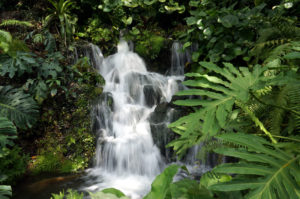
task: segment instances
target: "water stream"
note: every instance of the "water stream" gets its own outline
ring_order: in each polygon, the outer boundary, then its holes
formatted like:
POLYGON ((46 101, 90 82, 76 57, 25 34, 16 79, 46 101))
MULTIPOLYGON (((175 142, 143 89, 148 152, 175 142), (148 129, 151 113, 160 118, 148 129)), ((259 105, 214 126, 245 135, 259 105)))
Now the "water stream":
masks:
POLYGON ((178 82, 183 80, 182 72, 180 75, 166 76, 156 73, 148 72, 144 62, 136 53, 130 51, 126 42, 120 42, 117 53, 106 58, 103 58, 100 49, 93 45, 91 47, 93 53, 91 57, 95 60, 94 65, 99 71, 106 81, 103 92, 98 104, 94 108, 94 124, 93 128, 96 132, 98 136, 95 165, 92 169, 89 169, 86 178, 87 185, 81 187, 85 190, 94 191, 106 188, 113 187, 122 191, 133 199, 137 199, 143 196, 150 190, 150 186, 155 177, 160 173, 165 166, 165 161, 156 145, 153 142, 150 125, 149 117, 159 103, 171 101, 172 97, 179 89, 178 82))
MULTIPOLYGON (((196 146, 186 155, 185 162, 180 162, 175 159, 171 149, 166 149, 165 145, 173 139, 175 135, 171 130, 167 128, 168 124, 182 116, 180 112, 170 105, 173 96, 178 90, 185 89, 181 83, 184 78, 184 65, 191 57, 189 53, 181 52, 182 45, 176 41, 171 48, 172 54, 171 65, 168 76, 148 71, 144 62, 140 57, 129 48, 127 43, 123 41, 118 44, 118 50, 116 54, 104 58, 100 49, 96 45, 90 44, 85 49, 83 54, 90 58, 92 64, 105 79, 105 85, 102 93, 93 109, 92 122, 92 128, 97 136, 97 145, 94 166, 86 171, 81 177, 53 187, 53 191, 71 188, 81 191, 88 191, 93 192, 112 187, 120 190, 132 199, 140 199, 149 192, 151 188, 151 184, 157 175, 160 174, 167 165, 173 162, 187 165, 191 173, 202 173, 210 168, 206 166, 195 165, 197 152, 201 146, 196 146)), ((57 181, 56 177, 51 179, 42 181, 42 185, 49 183, 47 182, 57 181)), ((21 191, 18 198, 25 198, 21 191)), ((41 193, 46 194, 43 186, 41 193)), ((41 182, 34 183, 35 188, 41 182)), ((39 193, 31 193, 36 197, 39 193)), ((61 178, 65 181, 68 178, 61 178)), ((26 198, 32 198, 30 195, 26 198)))

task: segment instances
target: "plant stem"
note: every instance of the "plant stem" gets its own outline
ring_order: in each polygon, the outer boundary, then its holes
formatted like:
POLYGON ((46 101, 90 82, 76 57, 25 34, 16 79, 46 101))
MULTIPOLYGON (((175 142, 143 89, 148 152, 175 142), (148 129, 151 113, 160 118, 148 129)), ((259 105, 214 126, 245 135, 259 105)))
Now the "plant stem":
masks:
POLYGON ((255 115, 245 104, 239 101, 235 101, 235 104, 241 108, 242 108, 242 110, 246 112, 254 122, 257 125, 255 126, 259 126, 260 129, 271 139, 272 143, 277 144, 277 142, 269 131, 265 128, 263 124, 255 115))
MULTIPOLYGON (((273 135, 271 136, 275 137, 280 138, 293 141, 300 142, 300 140, 298 139, 281 136, 273 135)), ((264 134, 256 134, 254 135, 263 136, 267 136, 264 134)))

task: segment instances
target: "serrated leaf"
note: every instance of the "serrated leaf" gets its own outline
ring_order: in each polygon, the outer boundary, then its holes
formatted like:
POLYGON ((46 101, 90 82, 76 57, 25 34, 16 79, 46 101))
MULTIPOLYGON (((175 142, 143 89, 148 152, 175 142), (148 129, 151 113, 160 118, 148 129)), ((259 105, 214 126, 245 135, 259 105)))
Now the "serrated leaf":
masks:
POLYGON ((244 67, 237 68, 229 63, 224 63, 224 68, 220 67, 213 63, 209 62, 199 62, 200 65, 208 70, 208 74, 192 73, 187 73, 185 76, 194 78, 192 80, 188 80, 183 82, 184 85, 193 87, 191 89, 180 91, 175 95, 182 96, 192 96, 197 99, 178 100, 173 103, 177 105, 188 106, 198 106, 197 112, 202 114, 191 114, 191 117, 187 116, 171 124, 170 126, 176 133, 180 134, 180 142, 177 146, 175 141, 168 145, 169 146, 177 147, 181 152, 189 146, 196 143, 204 137, 209 137, 215 135, 223 129, 233 120, 232 113, 236 112, 240 108, 249 115, 249 116, 259 127, 259 128, 269 136, 269 133, 254 114, 250 115, 244 108, 243 104, 245 105, 251 98, 251 92, 262 89, 270 85, 284 85, 293 79, 288 75, 283 76, 279 74, 275 77, 269 78, 264 77, 264 72, 269 68, 256 65, 251 69, 244 67), (194 142, 190 141, 187 137, 192 135, 197 140, 194 142), (190 126, 189 124, 193 124, 198 125, 198 128, 190 126), (235 104, 239 106, 234 106, 235 104))
POLYGON ((21 128, 25 128, 30 127, 36 122, 39 111, 38 110, 38 106, 31 96, 25 93, 18 89, 13 89, 12 87, 8 86, 4 87, 0 85, 0 116, 3 116, 8 118, 13 122, 14 122, 17 127, 21 128))
POLYGON ((296 155, 290 154, 277 148, 276 145, 270 143, 264 139, 253 135, 238 133, 230 133, 217 136, 221 140, 240 146, 236 148, 220 148, 214 151, 229 156, 237 157, 243 159, 238 163, 222 164, 213 169, 213 172, 218 173, 239 174, 238 177, 233 178, 233 180, 229 182, 215 184, 208 187, 210 190, 219 191, 229 191, 250 190, 246 197, 250 199, 271 199, 294 198, 299 197, 300 187, 295 176, 291 174, 300 171, 300 164, 299 166, 300 154, 296 155), (275 189, 277 194, 273 194, 275 189))

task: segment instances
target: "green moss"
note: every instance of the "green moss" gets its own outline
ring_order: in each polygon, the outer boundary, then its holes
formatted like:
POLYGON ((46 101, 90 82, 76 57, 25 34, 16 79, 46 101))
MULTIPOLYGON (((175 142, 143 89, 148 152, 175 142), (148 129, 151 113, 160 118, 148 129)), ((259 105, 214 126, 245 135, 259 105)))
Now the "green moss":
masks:
POLYGON ((144 39, 144 40, 137 42, 137 44, 135 50, 138 54, 144 57, 149 57, 152 59, 158 58, 157 57, 164 45, 164 43, 165 39, 163 37, 155 35, 146 35, 144 39))
POLYGON ((136 45, 135 47, 135 51, 144 58, 149 58, 152 60, 156 59, 164 46, 165 40, 164 36, 165 32, 161 30, 157 30, 153 29, 155 30, 144 30, 140 32, 136 32, 131 31, 130 35, 126 35, 126 39, 131 40, 133 40, 136 45))
POLYGON ((42 116, 43 136, 35 142, 37 147, 36 158, 33 159, 31 166, 31 171, 34 173, 48 172, 55 173, 66 173, 79 171, 85 169, 89 164, 91 159, 94 155, 95 147, 95 137, 91 130, 91 119, 90 117, 91 105, 94 98, 102 93, 102 89, 99 85, 103 84, 104 80, 88 63, 86 59, 82 59, 77 64, 73 66, 73 70, 77 71, 77 75, 71 83, 68 92, 71 95, 64 95, 65 99, 54 98, 44 109, 46 109, 42 116))

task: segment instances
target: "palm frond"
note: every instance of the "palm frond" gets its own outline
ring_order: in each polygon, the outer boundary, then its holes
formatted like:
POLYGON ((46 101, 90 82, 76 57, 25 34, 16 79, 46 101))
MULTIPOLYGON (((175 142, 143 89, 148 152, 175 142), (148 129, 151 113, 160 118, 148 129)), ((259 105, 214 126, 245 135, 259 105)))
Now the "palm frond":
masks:
POLYGON ((16 126, 20 128, 24 128, 31 127, 37 120, 37 118, 39 113, 38 108, 39 108, 37 104, 32 98, 29 94, 25 94, 25 93, 18 89, 15 89, 10 86, 0 86, 0 116, 5 117, 6 117, 13 122, 16 126))
POLYGON ((250 199, 295 199, 300 197, 300 187, 298 182, 300 178, 299 151, 294 153, 289 153, 278 148, 273 144, 271 144, 264 139, 253 135, 238 133, 231 133, 218 136, 216 138, 230 142, 240 144, 244 148, 229 148, 231 147, 215 149, 215 152, 224 155, 242 159, 239 163, 229 163, 220 165, 214 168, 212 172, 219 173, 238 174, 233 180, 228 182, 215 184, 207 188, 216 191, 234 191, 247 190, 249 191, 245 198, 250 199))

